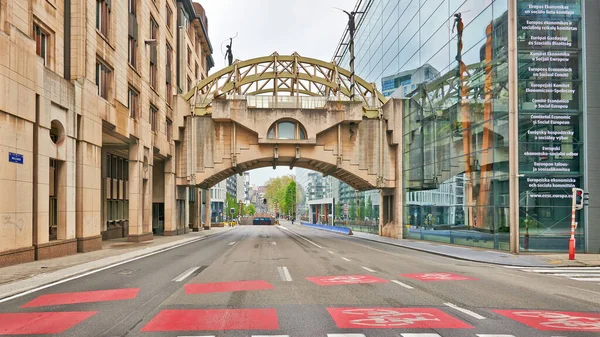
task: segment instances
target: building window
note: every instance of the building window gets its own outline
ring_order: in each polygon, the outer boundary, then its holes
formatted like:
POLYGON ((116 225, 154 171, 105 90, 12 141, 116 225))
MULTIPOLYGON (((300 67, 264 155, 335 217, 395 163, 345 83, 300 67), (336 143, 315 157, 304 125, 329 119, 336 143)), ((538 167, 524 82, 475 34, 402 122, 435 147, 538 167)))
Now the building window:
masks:
MULTIPOLYGON (((149 47, 150 47, 150 69, 149 73, 150 77, 150 84, 152 88, 156 88, 157 84, 157 47, 156 43, 152 43, 149 47)), ((156 41, 158 37, 158 25, 156 21, 151 16, 150 23, 150 39, 156 41)))
POLYGON ((45 66, 47 65, 48 61, 48 47, 49 35, 41 29, 38 25, 34 25, 34 29, 36 46, 36 54, 42 58, 45 66))
POLYGON ((129 106, 130 118, 137 119, 138 103, 138 92, 134 89, 130 87, 129 90, 128 100, 129 106))
POLYGON ((189 92, 192 88, 192 81, 190 77, 187 77, 187 89, 189 92))
POLYGON ((167 104, 171 105, 173 97, 172 86, 171 81, 172 83, 172 70, 171 72, 172 60, 173 50, 171 46, 168 44, 166 46, 166 100, 167 104))
POLYGON ((267 137, 269 139, 280 139, 284 140, 303 139, 307 139, 306 132, 302 125, 300 123, 293 121, 279 121, 271 126, 268 132, 267 137))
POLYGON ((151 129, 154 133, 155 132, 157 131, 158 121, 157 119, 158 111, 154 106, 150 106, 150 117, 151 129))
POLYGON ((187 63, 191 70, 192 58, 192 52, 190 48, 188 46, 187 53, 187 63))
POLYGON ((195 64, 195 76, 196 80, 197 80, 201 79, 199 77, 199 66, 197 62, 195 64))
POLYGON ((136 66, 136 53, 137 43, 134 38, 130 36, 129 38, 128 51, 128 60, 130 65, 134 67, 136 66))
POLYGON ((96 67, 96 83, 98 87, 98 95, 102 97, 108 101, 109 96, 110 80, 111 74, 111 70, 104 64, 98 61, 97 60, 96 67))
POLYGON ((172 19, 173 13, 169 5, 166 5, 166 25, 169 31, 171 31, 172 25, 172 19))
POLYGON ((96 0, 97 5, 96 8, 97 9, 96 16, 96 27, 100 32, 100 33, 106 37, 108 37, 109 33, 110 17, 111 9, 110 4, 111 0, 96 0))
POLYGON ((169 143, 172 139, 172 121, 167 118, 166 121, 166 130, 167 140, 169 143))
POLYGON ((128 0, 128 9, 129 13, 135 16, 136 14, 136 1, 138 0, 128 0))

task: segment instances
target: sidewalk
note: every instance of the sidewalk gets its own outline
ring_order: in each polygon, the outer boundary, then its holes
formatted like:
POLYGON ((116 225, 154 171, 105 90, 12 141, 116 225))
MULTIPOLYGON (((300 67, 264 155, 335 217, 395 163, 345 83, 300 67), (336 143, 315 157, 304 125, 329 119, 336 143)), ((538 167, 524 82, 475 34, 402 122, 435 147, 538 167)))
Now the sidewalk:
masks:
POLYGON ((85 253, 71 255, 63 257, 21 264, 0 268, 0 299, 44 285, 108 266, 150 253, 154 253, 180 245, 200 240, 233 229, 228 227, 222 228, 215 227, 210 230, 195 232, 177 236, 154 236, 153 240, 139 243, 128 242, 127 238, 103 241, 102 250, 85 253))
POLYGON ((523 253, 515 255, 499 251, 492 251, 478 248, 453 245, 447 245, 433 242, 403 239, 402 240, 378 236, 378 235, 359 232, 355 231, 353 236, 357 238, 384 243, 406 248, 462 260, 518 267, 573 267, 600 266, 600 254, 576 254, 576 260, 570 261, 567 253, 550 253, 546 254, 542 253, 523 253))

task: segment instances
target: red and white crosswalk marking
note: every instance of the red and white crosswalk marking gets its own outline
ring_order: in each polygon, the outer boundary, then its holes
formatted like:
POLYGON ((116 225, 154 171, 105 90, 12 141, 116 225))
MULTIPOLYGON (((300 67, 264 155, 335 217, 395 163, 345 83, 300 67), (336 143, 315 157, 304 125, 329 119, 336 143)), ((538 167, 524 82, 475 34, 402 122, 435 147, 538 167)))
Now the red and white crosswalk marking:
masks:
POLYGON ((343 275, 339 276, 331 276, 309 277, 305 278, 314 283, 322 286, 339 285, 355 284, 378 283, 385 283, 390 281, 383 279, 379 278, 369 275, 343 275))
POLYGON ((339 328, 359 328, 363 329, 368 328, 380 329, 385 328, 403 328, 426 329, 444 328, 463 329, 473 328, 473 327, 451 316, 436 308, 326 308, 339 328))
POLYGON ((211 283, 185 284, 184 287, 186 294, 203 294, 221 292, 248 291, 257 290, 266 290, 275 288, 271 284, 263 280, 250 280, 246 281, 222 282, 211 283))
POLYGON ((419 280, 423 282, 446 281, 453 281, 472 280, 476 280, 478 279, 452 273, 440 272, 434 272, 432 273, 405 274, 401 274, 398 276, 419 280))
POLYGON ((164 310, 160 312, 147 324, 140 330, 143 332, 186 331, 211 331, 234 330, 277 330, 279 327, 277 314, 275 309, 194 309, 192 310, 164 310))
POLYGON ((0 314, 0 335, 25 335, 48 334, 57 334, 62 333, 81 322, 96 314, 96 311, 88 311, 86 312, 44 312, 22 313, 4 313, 0 314))
POLYGON ((565 331, 594 332, 600 332, 600 313, 573 312, 534 310, 493 310, 494 312, 529 326, 538 330, 565 331))
POLYGON ((111 301, 120 300, 134 299, 137 295, 140 289, 138 288, 127 288, 123 289, 102 290, 83 292, 62 293, 42 295, 20 307, 23 308, 60 305, 84 303, 111 301))

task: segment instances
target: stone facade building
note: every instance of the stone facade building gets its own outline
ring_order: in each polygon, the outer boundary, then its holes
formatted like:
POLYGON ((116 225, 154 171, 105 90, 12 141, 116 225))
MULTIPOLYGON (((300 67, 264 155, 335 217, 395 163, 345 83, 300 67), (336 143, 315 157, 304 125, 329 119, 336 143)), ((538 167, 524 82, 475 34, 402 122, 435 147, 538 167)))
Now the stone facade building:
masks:
POLYGON ((103 239, 126 237, 131 241, 150 240, 154 234, 174 235, 199 228, 201 196, 200 191, 187 186, 187 176, 178 175, 179 167, 185 166, 185 151, 180 144, 185 115, 189 113, 189 104, 180 96, 205 77, 213 64, 212 49, 208 35, 208 24, 203 8, 190 0, 0 0, 0 266, 101 249, 103 239))

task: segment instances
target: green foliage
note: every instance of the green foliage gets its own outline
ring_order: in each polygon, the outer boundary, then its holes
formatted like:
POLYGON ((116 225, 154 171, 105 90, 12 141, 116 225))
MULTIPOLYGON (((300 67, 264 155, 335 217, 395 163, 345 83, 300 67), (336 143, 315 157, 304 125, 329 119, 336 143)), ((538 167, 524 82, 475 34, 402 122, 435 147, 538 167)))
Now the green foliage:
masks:
POLYGON ((256 212, 255 206, 252 204, 248 204, 243 207, 243 210, 244 214, 249 215, 254 215, 256 212))
POLYGON ((296 203, 296 181, 292 181, 287 185, 285 194, 284 199, 281 205, 281 211, 286 214, 293 214, 294 212, 295 207, 296 203))
POLYGON ((227 215, 229 219, 233 218, 237 218, 239 210, 239 206, 236 200, 233 196, 228 193, 226 193, 226 199, 225 204, 226 208, 224 211, 227 215), (232 214, 230 211, 231 208, 234 208, 234 212, 232 214))
POLYGON ((354 200, 350 200, 349 207, 348 218, 351 219, 355 219, 356 217, 356 213, 357 207, 356 209, 355 201, 354 200))
POLYGON ((365 201, 364 197, 362 198, 360 198, 359 211, 359 217, 360 219, 364 219, 365 215, 365 201))
POLYGON ((368 218, 372 219, 373 209, 372 201, 370 195, 367 199, 365 207, 364 217, 368 217, 368 218))
POLYGON ((267 200, 268 205, 271 210, 273 209, 274 203, 276 200, 281 212, 282 212, 282 205, 284 201, 287 187, 290 183, 294 181, 294 177, 291 175, 288 175, 269 179, 265 186, 265 197, 267 200))

